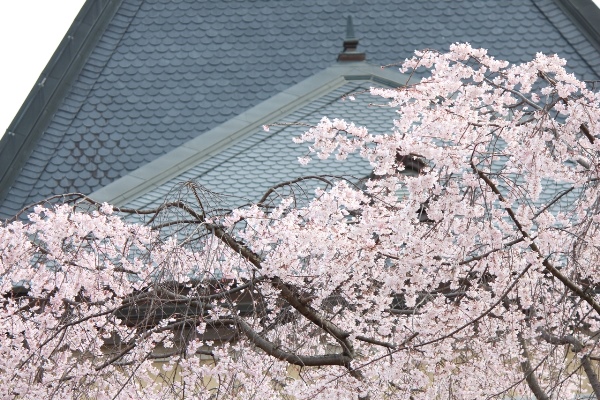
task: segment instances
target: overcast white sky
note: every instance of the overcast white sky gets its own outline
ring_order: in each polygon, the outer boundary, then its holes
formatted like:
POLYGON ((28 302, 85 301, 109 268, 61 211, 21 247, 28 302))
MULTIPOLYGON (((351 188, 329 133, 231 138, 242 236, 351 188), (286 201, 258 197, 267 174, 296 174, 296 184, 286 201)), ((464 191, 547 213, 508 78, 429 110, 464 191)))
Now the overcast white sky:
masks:
MULTIPOLYGON (((0 137, 3 135, 33 86, 48 61, 85 1, 86 0, 0 0, 0 137)), ((597 4, 600 8, 600 0, 593 0, 597 4)))
POLYGON ((0 0, 0 137, 3 135, 63 37, 83 4, 86 0, 0 0))

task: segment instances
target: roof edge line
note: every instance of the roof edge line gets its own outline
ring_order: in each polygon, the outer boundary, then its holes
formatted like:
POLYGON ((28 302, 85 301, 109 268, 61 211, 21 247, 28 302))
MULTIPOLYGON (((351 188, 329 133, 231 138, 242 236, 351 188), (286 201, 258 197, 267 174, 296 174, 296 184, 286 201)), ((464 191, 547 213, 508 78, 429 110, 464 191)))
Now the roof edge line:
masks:
POLYGON ((4 200, 24 164, 69 90, 73 80, 80 72, 99 39, 123 1, 124 0, 87 0, 84 4, 70 27, 44 69, 0 141, 0 201, 4 200))
POLYGON ((233 118, 195 138, 94 192, 89 196, 97 201, 110 203, 116 206, 121 206, 146 193, 154 187, 163 183, 216 154, 236 142, 252 134, 263 125, 275 122, 290 114, 310 101, 332 91, 352 80, 367 80, 393 87, 405 85, 409 76, 398 72, 393 72, 361 62, 351 64, 347 63, 334 65, 281 92, 233 118))
POLYGON ((577 28, 581 31, 583 35, 596 50, 600 52, 600 8, 594 4, 594 2, 590 0, 554 0, 558 6, 571 20, 577 28))

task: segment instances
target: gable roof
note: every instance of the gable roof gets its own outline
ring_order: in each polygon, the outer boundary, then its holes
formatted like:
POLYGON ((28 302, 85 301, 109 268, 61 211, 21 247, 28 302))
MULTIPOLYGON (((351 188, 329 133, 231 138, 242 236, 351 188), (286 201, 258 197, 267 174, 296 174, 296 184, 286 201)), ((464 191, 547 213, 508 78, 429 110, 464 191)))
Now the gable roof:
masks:
POLYGON ((88 0, 70 31, 57 52, 44 72, 61 70, 58 66, 69 66, 50 90, 54 75, 48 73, 43 90, 35 89, 0 144, 0 218, 13 215, 25 205, 57 193, 76 192, 91 193, 206 132, 334 63, 345 31, 345 15, 353 15, 357 35, 369 62, 378 65, 393 63, 408 57, 414 49, 428 48, 446 49, 451 42, 468 41, 475 46, 488 48, 494 56, 516 62, 529 60, 537 51, 558 54, 568 59, 570 67, 582 79, 598 79, 600 75, 600 56, 594 34, 572 19, 565 6, 576 0, 510 0, 499 2, 465 1, 313 0, 249 1, 223 2, 192 0, 88 0), (71 47, 69 42, 81 40, 81 46, 71 47))

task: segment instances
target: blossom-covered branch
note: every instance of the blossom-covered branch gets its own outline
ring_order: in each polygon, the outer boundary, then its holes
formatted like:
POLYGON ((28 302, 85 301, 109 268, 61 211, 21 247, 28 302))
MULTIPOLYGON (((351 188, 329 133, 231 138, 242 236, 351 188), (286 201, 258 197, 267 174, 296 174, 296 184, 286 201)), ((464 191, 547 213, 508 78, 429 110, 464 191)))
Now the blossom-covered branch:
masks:
POLYGON ((218 203, 218 197, 192 181, 181 186, 181 193, 153 210, 130 210, 97 203, 83 195, 68 198, 60 205, 32 208, 27 221, 15 220, 0 227, 0 284, 2 289, 0 361, 2 395, 23 398, 304 398, 504 399, 517 396, 564 399, 585 392, 600 396, 596 365, 600 322, 600 184, 600 96, 569 72, 560 57, 538 54, 532 62, 510 65, 466 44, 455 44, 447 54, 425 49, 401 67, 422 80, 397 88, 373 88, 370 92, 398 111, 392 130, 381 133, 345 120, 325 118, 294 140, 310 147, 302 164, 334 156, 342 163, 353 152, 369 162, 373 171, 363 180, 313 174, 270 187, 255 203, 233 208, 218 203))

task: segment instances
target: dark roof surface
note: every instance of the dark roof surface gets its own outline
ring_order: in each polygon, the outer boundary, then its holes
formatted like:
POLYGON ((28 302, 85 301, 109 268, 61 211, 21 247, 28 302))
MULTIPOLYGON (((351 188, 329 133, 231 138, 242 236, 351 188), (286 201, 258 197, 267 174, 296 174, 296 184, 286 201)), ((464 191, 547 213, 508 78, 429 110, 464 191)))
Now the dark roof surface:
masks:
MULTIPOLYGON (((345 31, 346 15, 353 15, 356 36, 360 39, 359 51, 366 51, 368 62, 378 65, 395 63, 411 55, 414 49, 430 48, 445 49, 453 42, 468 41, 474 46, 488 48, 494 56, 516 62, 529 60, 537 52, 556 53, 568 59, 570 68, 582 79, 598 79, 600 75, 600 54, 553 0, 476 1, 398 0, 258 0, 214 1, 192 0, 122 0, 60 106, 17 176, 0 207, 0 217, 12 216, 25 205, 57 193, 74 192, 90 193, 296 83, 333 64, 340 50, 345 31)), ((12 136, 6 135, 1 141, 10 141, 12 136)))
MULTIPOLYGON (((304 166, 298 161, 299 157, 307 156, 309 145, 293 143, 293 137, 299 137, 305 130, 305 124, 316 125, 324 114, 332 118, 342 118, 370 128, 371 133, 386 133, 392 130, 395 111, 387 107, 369 107, 376 99, 365 93, 374 83, 370 81, 349 82, 319 98, 314 100, 285 117, 286 126, 272 126, 268 132, 261 130, 241 140, 204 161, 131 201, 125 205, 129 208, 144 209, 157 207, 167 199, 177 195, 172 193, 179 185, 188 181, 195 181, 209 190, 227 197, 229 205, 238 206, 249 203, 257 202, 269 187, 304 176, 317 175, 344 176, 354 182, 369 176, 372 168, 368 162, 354 153, 342 162, 333 156, 323 161, 313 155, 313 160, 304 166), (344 100, 345 96, 360 92, 355 101, 344 100)), ((303 184, 302 189, 307 190, 325 186, 322 181, 310 181, 314 184, 303 184)), ((278 192, 283 196, 290 194, 282 187, 278 192)), ((192 197, 185 201, 195 202, 192 197)))

